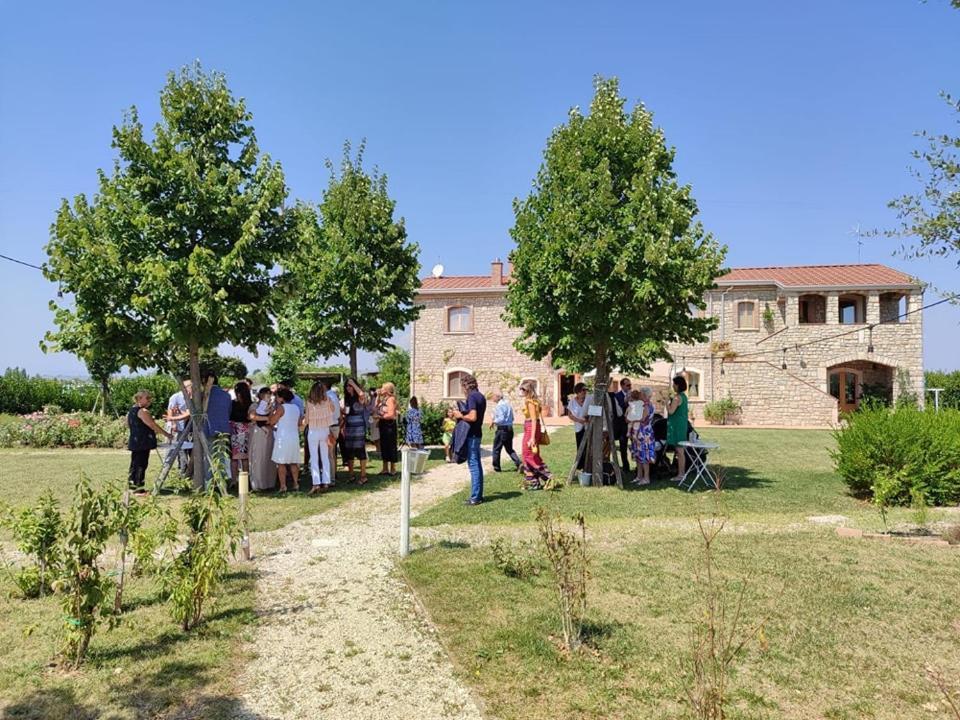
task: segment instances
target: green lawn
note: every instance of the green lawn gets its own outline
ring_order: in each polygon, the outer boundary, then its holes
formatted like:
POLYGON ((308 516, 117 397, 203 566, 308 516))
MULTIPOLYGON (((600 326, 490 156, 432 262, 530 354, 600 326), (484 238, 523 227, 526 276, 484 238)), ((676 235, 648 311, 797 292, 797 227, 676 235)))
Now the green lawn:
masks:
MULTIPOLYGON (((840 478, 835 474, 829 453, 834 444, 829 431, 744 430, 712 428, 704 432, 703 438, 719 443, 720 448, 710 454, 710 465, 725 470, 724 503, 728 513, 743 521, 760 521, 775 524, 802 521, 809 515, 842 514, 854 517, 866 527, 879 527, 881 520, 869 504, 850 496, 840 478)), ((615 487, 581 488, 576 482, 556 492, 523 492, 520 488, 520 476, 514 472, 496 474, 487 472, 485 476, 485 498, 489 501, 478 507, 463 506, 470 492, 466 483, 464 490, 418 516, 412 523, 417 526, 519 523, 529 522, 537 506, 545 502, 567 516, 582 511, 589 519, 693 518, 703 504, 705 493, 701 484, 693 493, 679 491, 675 484, 662 480, 642 488, 626 483, 624 491, 615 487)), ((544 459, 555 474, 566 477, 574 456, 574 437, 571 428, 562 428, 552 434, 552 443, 543 449, 544 459)), ((909 513, 894 510, 892 518, 904 518, 909 513)))
MULTIPOLYGON (((51 489, 64 508, 69 505, 74 486, 82 470, 95 482, 125 484, 130 453, 122 450, 74 449, 0 449, 0 499, 15 508, 32 504, 47 489, 51 489)), ((370 462, 370 480, 362 486, 349 482, 347 473, 341 468, 336 477, 337 484, 334 491, 320 496, 309 496, 304 492, 281 495, 274 493, 252 493, 251 506, 252 530, 273 530, 298 519, 338 506, 360 493, 372 492, 388 483, 397 481, 372 474, 380 470, 379 459, 370 462)), ((158 476, 161 462, 155 454, 148 470, 148 486, 158 476)), ((434 450, 427 467, 443 463, 442 452, 434 450)), ((164 493, 163 497, 175 508, 181 501, 177 495, 164 493)), ((309 489, 309 475, 301 473, 301 488, 309 489)), ((0 539, 10 535, 0 529, 0 539)))
MULTIPOLYGON (((688 718, 681 661, 689 655, 692 621, 703 614, 702 598, 695 581, 700 555, 696 517, 718 507, 713 493, 687 493, 665 483, 634 490, 569 487, 557 492, 519 493, 517 476, 494 476, 485 493, 491 502, 472 509, 451 498, 416 518, 420 526, 451 523, 451 535, 482 539, 469 543, 438 543, 412 554, 402 567, 441 632, 461 675, 476 688, 494 717, 507 718, 688 718), (566 658, 549 638, 560 630, 548 575, 528 580, 512 579, 495 570, 486 541, 498 535, 536 537, 530 514, 541 503, 566 516, 581 510, 587 517, 592 559, 588 631, 592 652, 566 658), (488 523, 481 534, 471 534, 477 523, 488 523)), ((831 469, 829 433, 711 429, 706 435, 723 446, 712 458, 729 470, 720 505, 730 518, 716 550, 721 573, 736 587, 747 582, 746 619, 757 619, 772 608, 764 649, 755 644, 747 648, 732 679, 733 718, 944 718, 936 691, 923 675, 926 664, 938 666, 949 678, 960 679, 960 609, 956 601, 960 580, 959 549, 837 538, 833 528, 812 525, 806 516, 843 513, 861 527, 880 527, 879 517, 867 504, 850 497, 831 469)), ((544 454, 552 469, 566 471, 572 456, 572 438, 561 430, 544 454)))
MULTIPOLYGON (((185 716, 210 719, 231 717, 235 706, 234 678, 243 661, 239 644, 253 630, 255 578, 251 568, 238 561, 204 624, 187 634, 180 631, 151 580, 135 579, 125 592, 125 611, 121 625, 113 630, 102 629, 93 639, 88 661, 79 671, 66 673, 53 665, 63 616, 56 599, 22 600, 13 595, 13 581, 5 571, 0 571, 0 718, 40 720, 102 718, 129 720, 158 717, 192 708, 185 716)), ((0 499, 16 508, 33 503, 46 488, 52 489, 65 511, 81 469, 97 483, 124 482, 130 455, 125 451, 68 449, 51 450, 0 449, 0 499)), ((345 471, 339 472, 335 491, 323 495, 256 493, 251 498, 253 530, 269 530, 334 507, 397 480, 374 477, 364 487, 348 483, 345 471)), ((162 495, 163 501, 175 510, 182 501, 178 495, 162 495)), ((153 457, 147 481, 156 477, 160 463, 153 457)), ((107 570, 114 568, 115 552, 110 549, 104 563, 107 570)), ((442 452, 434 452, 428 466, 442 463, 442 452)), ((9 532, 0 530, 0 542, 10 542, 9 532)), ((372 461, 371 471, 380 470, 379 461, 372 461)))

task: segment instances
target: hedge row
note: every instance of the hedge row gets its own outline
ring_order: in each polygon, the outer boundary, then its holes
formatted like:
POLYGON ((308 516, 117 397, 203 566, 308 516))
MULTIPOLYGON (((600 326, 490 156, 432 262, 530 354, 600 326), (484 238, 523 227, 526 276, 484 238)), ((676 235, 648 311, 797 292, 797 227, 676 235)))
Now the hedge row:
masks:
POLYGON ((880 487, 888 505, 910 505, 912 490, 919 491, 929 505, 947 505, 960 503, 960 411, 947 408, 935 413, 931 407, 923 411, 910 407, 888 408, 872 407, 850 414, 845 426, 836 431, 837 448, 833 455, 838 472, 854 494, 871 498, 880 487))

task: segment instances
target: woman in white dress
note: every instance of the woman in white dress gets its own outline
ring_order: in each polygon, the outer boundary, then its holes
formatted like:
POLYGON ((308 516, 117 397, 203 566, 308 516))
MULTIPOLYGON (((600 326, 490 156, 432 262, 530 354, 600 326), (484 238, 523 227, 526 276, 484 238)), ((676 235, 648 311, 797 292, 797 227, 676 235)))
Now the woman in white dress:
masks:
POLYGON ((277 464, 279 476, 280 492, 284 494, 287 490, 287 473, 291 473, 293 490, 298 490, 301 452, 299 427, 300 421, 300 410, 293 402, 293 394, 288 388, 282 387, 277 389, 277 396, 280 402, 271 415, 269 422, 275 429, 274 447, 272 453, 272 461, 277 464))

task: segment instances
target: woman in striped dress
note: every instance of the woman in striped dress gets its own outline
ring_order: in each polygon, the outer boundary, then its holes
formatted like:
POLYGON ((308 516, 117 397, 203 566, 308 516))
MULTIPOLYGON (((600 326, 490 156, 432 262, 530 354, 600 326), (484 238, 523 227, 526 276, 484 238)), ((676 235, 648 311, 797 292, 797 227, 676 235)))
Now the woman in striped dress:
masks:
POLYGON ((366 441, 366 433, 369 415, 365 392, 351 379, 347 379, 344 391, 344 406, 342 415, 343 431, 343 458, 350 475, 350 480, 354 480, 354 462, 359 461, 360 473, 358 484, 365 484, 368 478, 366 472, 367 464, 366 441))

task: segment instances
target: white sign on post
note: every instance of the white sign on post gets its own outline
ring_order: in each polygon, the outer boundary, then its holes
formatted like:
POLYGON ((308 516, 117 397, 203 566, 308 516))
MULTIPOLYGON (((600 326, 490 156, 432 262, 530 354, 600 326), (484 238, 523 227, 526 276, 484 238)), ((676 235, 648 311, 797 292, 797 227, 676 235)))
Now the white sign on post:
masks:
POLYGON ((598 417, 602 416, 603 410, 602 406, 598 405, 591 405, 588 409, 588 415, 594 417, 598 417))

